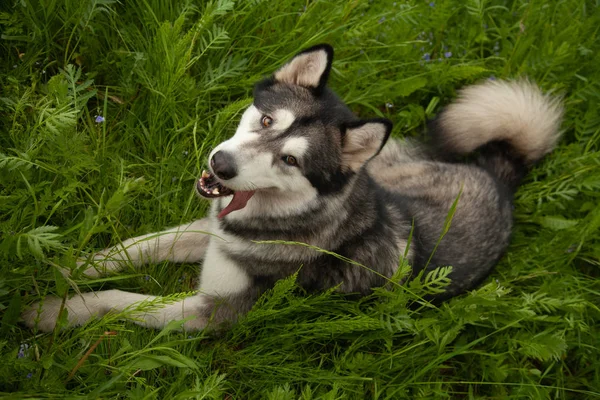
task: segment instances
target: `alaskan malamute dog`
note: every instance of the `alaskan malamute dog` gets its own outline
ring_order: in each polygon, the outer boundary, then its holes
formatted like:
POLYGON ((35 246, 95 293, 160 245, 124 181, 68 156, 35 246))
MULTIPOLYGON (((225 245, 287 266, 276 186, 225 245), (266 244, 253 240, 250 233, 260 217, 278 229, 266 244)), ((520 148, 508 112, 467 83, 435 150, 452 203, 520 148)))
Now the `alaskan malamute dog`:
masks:
MULTIPOLYGON (((453 296, 477 286, 490 272, 509 244, 512 224, 512 196, 528 168, 552 150, 559 137, 562 109, 559 101, 546 96, 529 81, 488 81, 468 87, 432 122, 431 146, 388 139, 393 125, 385 119, 361 120, 325 85, 332 66, 333 49, 329 45, 319 45, 299 53, 267 79, 255 85, 253 104, 247 108, 233 137, 214 148, 209 157, 209 167, 195 184, 198 195, 213 200, 209 217, 159 233, 134 238, 100 252, 79 265, 89 277, 119 270, 128 262, 136 266, 163 261, 203 263, 198 294, 184 299, 135 312, 135 305, 160 298, 115 290, 78 294, 64 302, 70 325, 79 325, 111 311, 130 310, 135 322, 147 327, 160 328, 170 321, 187 319, 183 328, 195 330, 234 319, 250 309, 257 298, 277 281, 298 271, 297 282, 308 290, 320 290, 338 286, 342 292, 367 293, 395 273, 403 256, 413 268, 413 275, 442 266, 452 266, 451 283, 441 298, 453 296), (442 237, 445 219, 458 199, 449 231, 442 237), (301 242, 310 246, 258 242, 271 240, 301 242), (455 157, 474 153, 473 162, 459 163, 455 157), (341 258, 322 252, 318 248, 339 254, 341 258)), ((46 331, 54 329, 63 299, 51 297, 33 305, 23 315, 27 325, 46 331)))

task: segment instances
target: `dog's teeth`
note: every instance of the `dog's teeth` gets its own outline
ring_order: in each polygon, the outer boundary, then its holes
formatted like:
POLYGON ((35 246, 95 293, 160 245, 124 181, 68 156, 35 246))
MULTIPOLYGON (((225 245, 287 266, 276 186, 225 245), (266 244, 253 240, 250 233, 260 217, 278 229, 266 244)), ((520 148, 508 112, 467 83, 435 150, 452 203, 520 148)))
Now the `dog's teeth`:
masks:
POLYGON ((217 195, 219 195, 220 194, 218 189, 216 188, 212 190, 212 194, 217 195))
POLYGON ((202 178, 209 178, 210 176, 210 174, 205 170, 203 170, 202 173, 202 178))

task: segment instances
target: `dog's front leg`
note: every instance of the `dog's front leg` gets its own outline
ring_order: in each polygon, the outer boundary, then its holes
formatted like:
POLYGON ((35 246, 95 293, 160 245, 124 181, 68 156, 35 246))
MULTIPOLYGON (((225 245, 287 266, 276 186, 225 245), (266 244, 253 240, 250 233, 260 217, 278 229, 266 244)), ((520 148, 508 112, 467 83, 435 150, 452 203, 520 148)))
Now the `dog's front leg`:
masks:
POLYGON ((201 273, 199 291, 205 298, 205 302, 210 306, 205 309, 205 317, 210 320, 213 325, 217 326, 223 323, 233 322, 250 310, 260 295, 270 286, 267 278, 258 279, 248 274, 245 268, 231 259, 222 249, 226 244, 216 241, 212 241, 207 252, 201 273))
MULTIPOLYGON (((114 290, 78 294, 67 300, 64 305, 68 312, 68 327, 81 325, 94 318, 101 317, 109 312, 120 312, 129 311, 123 316, 144 327, 160 329, 172 320, 180 320, 190 317, 196 317, 184 323, 184 328, 190 330, 204 329, 209 322, 215 325, 233 321, 250 310, 255 301, 265 288, 265 282, 253 278, 240 266, 224 255, 219 248, 220 243, 213 241, 208 250, 201 276, 201 283, 199 294, 172 302, 165 302, 160 296, 152 296, 114 290)), ((30 327, 36 326, 43 331, 51 331, 55 328, 63 300, 53 296, 48 296, 41 302, 36 303, 29 307, 22 316, 26 324, 30 327)))
MULTIPOLYGON (((68 325, 70 327, 82 325, 92 319, 101 317, 110 312, 125 312, 125 317, 142 326, 161 330, 170 321, 194 317, 184 324, 185 330, 202 330, 206 325, 211 311, 206 309, 213 303, 206 296, 200 295, 191 296, 184 299, 172 302, 158 296, 151 296, 116 290, 103 291, 78 294, 65 301, 64 307, 67 311, 68 325)), ((34 303, 22 315, 25 324, 31 328, 37 327, 40 331, 49 332, 54 330, 61 309, 62 299, 54 296, 48 296, 42 302, 34 303)))
POLYGON ((119 271, 129 262, 136 267, 149 263, 155 263, 164 261, 181 262, 201 262, 206 252, 210 238, 211 224, 207 217, 190 223, 159 232, 128 239, 119 244, 96 253, 88 260, 82 260, 78 262, 78 267, 88 263, 88 267, 84 270, 84 274, 91 277, 96 277, 102 274, 119 271))

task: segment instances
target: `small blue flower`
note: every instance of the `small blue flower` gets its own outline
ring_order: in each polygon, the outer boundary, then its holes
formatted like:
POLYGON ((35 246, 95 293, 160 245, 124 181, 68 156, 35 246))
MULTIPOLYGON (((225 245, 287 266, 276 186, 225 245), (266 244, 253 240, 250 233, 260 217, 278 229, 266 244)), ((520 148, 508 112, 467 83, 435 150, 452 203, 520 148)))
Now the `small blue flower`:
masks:
POLYGON ((29 372, 31 373, 28 373, 26 377, 27 379, 31 379, 33 375, 33 373, 29 372))
POLYGON ((429 53, 425 53, 422 58, 426 61, 430 61, 431 57, 429 53))
POLYGON ((143 279, 146 281, 149 281, 150 280, 150 276, 149 275, 145 275, 143 279))
POLYGON ((97 123, 101 123, 105 122, 105 118, 99 115, 97 117, 96 115, 95 122, 97 123))
POLYGON ((445 59, 446 58, 450 58, 452 56, 452 52, 450 51, 446 52, 444 54, 445 59))
POLYGON ((430 1, 429 6, 433 8, 434 6, 435 8, 435 2, 431 2, 430 1))
POLYGON ((380 18, 378 22, 380 24, 382 24, 386 19, 386 17, 384 16, 380 18))
MULTIPOLYGON (((491 75, 488 79, 488 80, 493 81, 497 80, 495 79, 497 78, 493 75, 491 75)), ((514 210, 514 206, 512 206, 513 211, 514 210)))

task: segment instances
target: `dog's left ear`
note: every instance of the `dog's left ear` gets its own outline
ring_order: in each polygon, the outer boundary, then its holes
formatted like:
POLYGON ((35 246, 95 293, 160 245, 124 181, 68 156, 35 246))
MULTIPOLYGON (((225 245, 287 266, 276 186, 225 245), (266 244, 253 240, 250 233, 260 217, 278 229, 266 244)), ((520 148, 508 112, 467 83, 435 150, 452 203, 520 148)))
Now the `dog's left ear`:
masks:
POLYGON ((322 90, 326 84, 331 68, 333 57, 333 48, 327 44, 321 44, 305 50, 295 56, 286 64, 274 73, 274 80, 289 84, 301 86, 318 91, 322 90))
POLYGON ((392 128, 392 122, 386 119, 370 119, 347 124, 342 128, 342 167, 356 172, 371 159, 377 155, 386 143, 390 135, 392 128))

